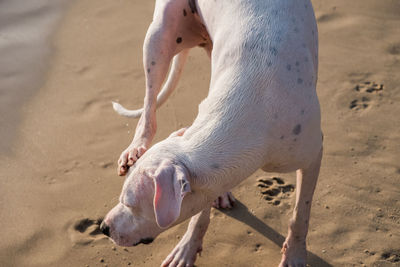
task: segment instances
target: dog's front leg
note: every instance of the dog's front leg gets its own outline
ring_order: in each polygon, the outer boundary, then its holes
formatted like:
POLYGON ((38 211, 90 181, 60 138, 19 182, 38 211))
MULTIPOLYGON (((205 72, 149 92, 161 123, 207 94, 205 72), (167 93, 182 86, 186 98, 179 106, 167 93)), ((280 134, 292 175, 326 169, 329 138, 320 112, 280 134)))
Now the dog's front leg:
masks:
POLYGON ((188 228, 186 232, 180 241, 170 254, 166 258, 161 265, 163 267, 171 267, 182 266, 189 267, 193 266, 197 256, 197 253, 201 254, 202 248, 202 242, 210 221, 210 206, 196 215, 192 217, 189 223, 188 228))
POLYGON ((118 162, 118 175, 125 175, 130 167, 135 163, 138 158, 142 156, 149 147, 157 129, 156 120, 157 95, 168 71, 172 57, 183 49, 179 45, 176 39, 176 31, 178 22, 171 13, 175 10, 173 6, 160 6, 161 11, 155 12, 154 20, 148 29, 144 43, 143 52, 144 53, 143 62, 146 78, 146 91, 143 112, 138 122, 133 140, 127 149, 122 152, 118 162))

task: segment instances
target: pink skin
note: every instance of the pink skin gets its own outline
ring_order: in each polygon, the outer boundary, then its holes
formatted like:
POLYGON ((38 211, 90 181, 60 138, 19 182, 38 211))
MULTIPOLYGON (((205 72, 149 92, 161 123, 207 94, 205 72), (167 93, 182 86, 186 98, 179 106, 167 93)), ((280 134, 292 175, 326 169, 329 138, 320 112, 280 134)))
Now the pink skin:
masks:
MULTIPOLYGON (((230 189, 227 187, 208 198, 198 190, 188 194, 182 218, 178 219, 180 213, 182 200, 188 189, 184 181, 187 175, 182 167, 170 162, 164 162, 168 155, 157 161, 144 160, 151 151, 150 146, 156 131, 156 98, 167 73, 172 57, 184 50, 199 45, 204 45, 208 55, 211 55, 212 44, 203 23, 206 24, 215 42, 213 53, 214 75, 218 76, 218 71, 231 68, 219 60, 230 49, 225 40, 230 31, 218 26, 227 18, 214 10, 228 10, 231 17, 233 10, 221 8, 228 7, 229 3, 222 2, 199 1, 197 6, 205 21, 200 18, 197 12, 189 12, 192 1, 180 0, 156 1, 155 15, 146 35, 144 46, 144 66, 146 78, 146 93, 143 112, 138 123, 132 143, 122 154, 118 162, 118 175, 126 175, 130 168, 133 169, 126 180, 120 202, 105 218, 105 223, 110 226, 110 236, 119 245, 130 246, 147 237, 155 237, 165 229, 193 215, 188 229, 184 236, 164 262, 162 266, 193 266, 195 260, 202 247, 202 240, 209 221, 209 210, 213 197, 230 189), (139 158, 141 163, 136 167, 131 168, 139 158)), ((312 198, 318 175, 322 152, 319 157, 309 166, 312 158, 307 162, 306 168, 300 168, 297 172, 296 204, 289 228, 289 232, 282 249, 281 267, 306 266, 306 239, 312 198)), ((215 201, 213 206, 219 208, 230 208, 235 200, 230 192, 224 194, 215 201)), ((320 145, 316 141, 314 145, 306 147, 310 149, 299 150, 303 159, 312 148, 320 145)), ((294 44, 298 42, 289 42, 288 46, 297 49, 288 49, 289 53, 300 53, 294 44)), ((299 14, 306 11, 303 4, 296 5, 292 3, 299 14)), ((171 135, 172 138, 185 135, 185 129, 181 129, 171 135)), ((286 67, 284 72, 277 71, 276 75, 283 75, 278 81, 286 81, 286 67)), ((292 100, 308 104, 299 94, 300 100, 294 96, 292 100)), ((314 134, 321 130, 319 124, 312 128, 314 134)), ((308 42, 306 46, 308 52, 315 52, 308 42)), ((307 125, 302 123, 302 134, 306 133, 307 125)), ((279 149, 278 154, 286 159, 286 153, 279 154, 283 150, 279 149)), ((310 140, 318 140, 315 136, 308 135, 310 140)), ((283 106, 280 111, 291 113, 283 106)), ((309 24, 316 20, 312 17, 309 24)), ((275 137, 271 136, 267 141, 275 137)), ((281 158, 277 157, 277 163, 281 158)), ((219 85, 217 80, 215 86, 219 85)), ((287 136, 293 132, 288 132, 287 136)))
MULTIPOLYGON (((189 180, 189 174, 184 167, 170 160, 164 160, 169 156, 158 153, 152 156, 146 157, 151 151, 140 159, 140 166, 132 168, 124 184, 120 198, 120 202, 107 214, 103 222, 109 229, 109 235, 116 244, 123 246, 132 246, 147 238, 154 238, 162 232, 175 224, 180 222, 193 215, 205 206, 209 207, 192 218, 187 232, 168 259, 166 266, 179 266, 173 264, 185 262, 185 266, 192 266, 197 253, 201 251, 202 240, 209 222, 210 200, 204 196, 200 202, 196 193, 191 193, 191 186, 189 180), (189 194, 186 206, 182 207, 183 198, 189 194), (182 218, 181 209, 185 214, 182 218), (192 203, 196 199, 195 205, 192 203)), ((202 191, 196 188, 197 193, 202 191)))
POLYGON ((123 176, 127 173, 129 169, 147 150, 151 143, 156 131, 156 126, 155 111, 153 112, 143 112, 136 129, 135 135, 131 144, 122 153, 118 161, 118 175, 123 176), (144 123, 147 121, 149 123, 144 123))
POLYGON ((104 221, 110 228, 110 237, 117 245, 129 247, 132 246, 140 241, 140 239, 145 238, 154 237, 156 233, 160 233, 161 231, 155 221, 147 218, 136 213, 133 206, 127 206, 123 203, 119 203, 108 213, 104 221))
MULTIPOLYGON (((181 21, 182 17, 176 15, 176 12, 186 9, 188 13, 190 9, 187 2, 183 1, 170 1, 167 3, 162 3, 164 12, 154 13, 154 19, 147 32, 144 44, 144 57, 143 61, 146 79, 146 93, 143 112, 138 122, 133 140, 129 146, 122 152, 118 161, 118 175, 125 176, 129 169, 149 148, 156 132, 157 127, 156 118, 157 96, 163 82, 166 77, 171 60, 178 53, 185 49, 191 48, 198 45, 202 45, 206 42, 204 48, 211 57, 211 47, 208 34, 202 25, 197 14, 191 14, 184 17, 186 21, 181 21), (182 41, 178 43, 176 36, 180 37, 182 41)), ((231 208, 234 202, 234 198, 229 191, 216 199, 213 205, 216 208, 223 208, 227 209, 231 208)), ((173 134, 181 137, 187 128, 183 128, 173 134)))
POLYGON ((124 184, 119 203, 106 215, 104 222, 109 228, 109 235, 114 242, 122 246, 131 246, 137 244, 141 239, 150 238, 154 238, 179 218, 182 201, 185 195, 190 192, 190 185, 187 179, 188 175, 185 169, 178 165, 174 164, 168 160, 156 160, 156 165, 153 160, 148 158, 141 167, 133 169, 124 184))
POLYGON ((144 238, 153 238, 162 231, 154 219, 153 204, 154 186, 154 182, 143 169, 138 169, 138 168, 131 171, 132 175, 135 175, 136 179, 126 180, 120 196, 120 201, 105 217, 103 222, 110 227, 109 235, 114 242, 121 246, 131 246, 137 243, 144 238))

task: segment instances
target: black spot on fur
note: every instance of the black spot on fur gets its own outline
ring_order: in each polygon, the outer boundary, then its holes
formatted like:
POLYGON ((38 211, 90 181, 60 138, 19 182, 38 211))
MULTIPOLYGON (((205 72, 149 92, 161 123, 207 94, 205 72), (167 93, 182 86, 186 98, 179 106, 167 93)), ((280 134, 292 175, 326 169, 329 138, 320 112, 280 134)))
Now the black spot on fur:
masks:
POLYGON ((286 67, 288 71, 291 71, 291 65, 289 63, 286 67))
POLYGON ((304 115, 305 111, 304 109, 302 110, 301 111, 301 115, 304 115))
POLYGON ((299 66, 300 64, 297 60, 295 64, 297 66, 299 66))
POLYGON ((156 63, 155 61, 152 61, 151 64, 152 65, 154 66, 156 63))
POLYGON ((149 69, 148 67, 147 72, 150 73, 150 68, 149 69))
POLYGON ((282 140, 286 137, 283 135, 279 138, 282 140))
POLYGON ((305 203, 307 206, 310 202, 311 201, 306 201, 305 203))
POLYGON ((303 82, 304 81, 300 78, 298 78, 297 82, 298 84, 302 84, 303 82))
POLYGON ((219 169, 220 166, 218 164, 214 163, 211 165, 211 168, 215 169, 219 169))
POLYGON ((183 9, 183 16, 187 16, 187 13, 185 9, 183 9))
POLYGON ((297 124, 293 129, 292 133, 295 135, 299 135, 301 132, 301 124, 297 124))
POLYGON ((180 37, 179 36, 176 40, 176 41, 178 44, 182 42, 182 38, 180 37))
POLYGON ((188 3, 192 13, 195 14, 193 13, 197 13, 197 9, 196 5, 195 0, 188 0, 188 3))
POLYGON ((276 47, 270 47, 269 49, 271 53, 275 56, 278 54, 278 51, 276 47))

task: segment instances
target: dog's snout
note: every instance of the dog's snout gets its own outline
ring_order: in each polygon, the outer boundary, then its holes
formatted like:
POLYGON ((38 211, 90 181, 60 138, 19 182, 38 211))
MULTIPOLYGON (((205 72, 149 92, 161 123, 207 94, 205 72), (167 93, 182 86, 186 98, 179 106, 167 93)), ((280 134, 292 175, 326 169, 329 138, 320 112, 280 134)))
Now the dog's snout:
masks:
POLYGON ((110 236, 110 227, 103 221, 100 226, 100 229, 104 235, 109 236, 110 236))

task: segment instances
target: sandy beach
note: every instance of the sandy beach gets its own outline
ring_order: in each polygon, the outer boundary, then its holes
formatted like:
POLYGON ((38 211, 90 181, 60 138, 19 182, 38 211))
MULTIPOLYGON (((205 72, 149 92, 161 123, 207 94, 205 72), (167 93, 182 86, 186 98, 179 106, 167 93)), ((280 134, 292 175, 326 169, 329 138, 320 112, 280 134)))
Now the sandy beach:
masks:
MULTIPOLYGON (((115 246, 98 229, 99 222, 117 202, 124 179, 117 175, 117 158, 131 141, 137 120, 120 117, 112 110, 111 101, 117 101, 130 108, 141 108, 144 95, 144 76, 142 64, 142 43, 153 13, 154 1, 60 0, 38 0, 32 1, 0 0, 0 224, 3 230, 0 242, 0 266, 158 266, 178 242, 186 230, 187 222, 164 232, 151 245, 126 248, 115 246)), ((321 105, 324 136, 324 156, 313 204, 307 244, 309 266, 400 266, 400 2, 391 0, 313 0, 319 31, 319 77, 317 89, 321 105)), ((280 251, 295 201, 295 174, 274 174, 259 170, 232 191, 238 202, 230 211, 212 210, 210 226, 204 240, 202 256, 197 259, 195 266, 277 266, 281 257, 280 251), (263 184, 271 184, 281 192, 267 198, 263 184)), ((190 125, 197 114, 199 103, 207 96, 210 76, 210 62, 205 52, 197 48, 192 50, 177 89, 157 113, 158 131, 154 142, 160 141, 179 128, 190 125)))

